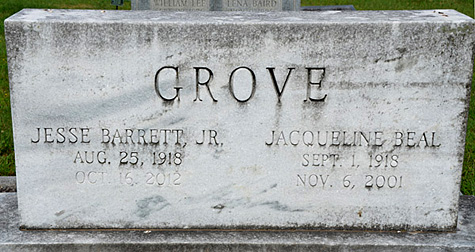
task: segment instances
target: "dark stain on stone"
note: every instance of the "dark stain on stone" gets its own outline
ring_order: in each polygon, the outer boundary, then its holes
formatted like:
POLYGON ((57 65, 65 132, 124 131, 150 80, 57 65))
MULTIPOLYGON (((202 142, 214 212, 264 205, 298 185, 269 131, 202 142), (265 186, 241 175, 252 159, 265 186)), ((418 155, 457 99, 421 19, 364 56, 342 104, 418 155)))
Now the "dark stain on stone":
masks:
POLYGON ((179 118, 174 117, 172 121, 168 123, 171 125, 174 125, 179 123, 185 120, 185 118, 183 117, 177 117, 179 118))
POLYGON ((219 204, 212 207, 214 209, 221 210, 225 208, 225 206, 221 204, 219 204))
POLYGON ((60 216, 64 214, 65 212, 65 210, 61 210, 61 211, 55 213, 56 216, 60 216))
POLYGON ((277 187, 277 183, 272 185, 271 185, 269 189, 263 189, 265 190, 261 191, 261 195, 263 193, 265 193, 270 189, 272 189, 277 187))
POLYGON ((383 61, 386 62, 390 62, 398 60, 402 58, 402 55, 394 58, 393 58, 385 60, 383 61))
POLYGON ((145 218, 147 217, 153 212, 159 211, 166 207, 170 205, 170 204, 166 199, 161 196, 157 195, 158 196, 148 197, 140 200, 136 202, 137 208, 138 208, 136 213, 138 217, 145 218))
POLYGON ((293 209, 290 207, 286 205, 281 204, 279 201, 267 201, 260 204, 263 205, 268 206, 271 208, 278 211, 291 212, 301 212, 304 210, 300 209, 293 209))

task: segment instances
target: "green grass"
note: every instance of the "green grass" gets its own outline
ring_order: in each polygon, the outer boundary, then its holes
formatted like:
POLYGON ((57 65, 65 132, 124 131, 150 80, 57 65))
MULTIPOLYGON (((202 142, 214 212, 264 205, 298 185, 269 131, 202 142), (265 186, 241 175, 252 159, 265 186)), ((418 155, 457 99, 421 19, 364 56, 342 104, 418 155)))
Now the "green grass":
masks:
MULTIPOLYGON (((6 53, 3 20, 9 16, 24 8, 64 8, 87 9, 115 9, 108 0, 0 0, 0 111, 0 175, 6 176, 15 174, 12 130, 11 121, 9 92, 7 72, 6 53)), ((474 8, 472 0, 369 0, 301 0, 302 5, 354 5, 357 10, 392 10, 415 9, 454 9, 471 17, 474 17, 474 8)), ((475 86, 472 90, 465 151, 461 190, 463 194, 471 195, 475 195, 475 86)), ((130 1, 128 1, 121 9, 130 9, 130 1)))
POLYGON ((473 0, 301 0, 301 6, 312 5, 353 5, 358 10, 407 10, 430 9, 454 9, 473 18, 474 11, 473 6, 473 0))
MULTIPOLYGON (((464 164, 462 174, 461 192, 466 195, 475 195, 475 74, 472 78, 472 86, 471 93, 470 106, 467 127, 466 143, 465 147, 464 164)), ((475 72, 475 64, 474 66, 474 74, 475 72)))

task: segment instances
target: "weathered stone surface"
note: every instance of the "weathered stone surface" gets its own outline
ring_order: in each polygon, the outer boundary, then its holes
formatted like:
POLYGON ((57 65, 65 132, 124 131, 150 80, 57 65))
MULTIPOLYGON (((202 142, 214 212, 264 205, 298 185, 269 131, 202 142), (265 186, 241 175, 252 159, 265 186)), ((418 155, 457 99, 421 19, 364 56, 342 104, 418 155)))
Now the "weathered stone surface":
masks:
POLYGON ((173 251, 314 251, 363 251, 367 252, 392 251, 475 251, 475 196, 461 196, 457 231, 448 233, 392 232, 369 232, 357 231, 353 232, 323 231, 316 232, 274 231, 190 231, 142 230, 115 231, 111 230, 77 231, 72 230, 64 231, 57 230, 39 231, 20 231, 16 197, 15 193, 2 193, 0 197, 0 238, 0 251, 101 251, 156 251, 160 250, 173 251))
POLYGON ((57 10, 24 10, 5 21, 13 116, 19 204, 22 225, 29 228, 239 228, 453 230, 456 224, 468 102, 472 72, 473 20, 455 11, 326 12, 322 13, 166 12, 116 12, 57 10))
POLYGON ((16 192, 16 177, 14 176, 0 176, 0 192, 16 192))
POLYGON ((169 10, 178 11, 182 10, 207 11, 296 11, 300 10, 300 0, 131 0, 131 6, 132 10, 169 10))

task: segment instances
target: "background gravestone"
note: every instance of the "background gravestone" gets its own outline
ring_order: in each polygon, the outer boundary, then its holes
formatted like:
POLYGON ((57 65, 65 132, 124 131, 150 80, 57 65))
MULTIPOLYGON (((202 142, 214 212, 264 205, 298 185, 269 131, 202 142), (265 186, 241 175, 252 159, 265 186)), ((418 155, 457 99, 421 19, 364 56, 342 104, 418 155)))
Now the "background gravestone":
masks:
POLYGON ((119 12, 56 10, 24 10, 5 21, 18 181, 18 200, 22 226, 29 228, 230 228, 424 230, 454 230, 456 226, 460 180, 472 70, 473 20, 453 10, 435 11, 332 12, 229 13, 217 12, 119 12))
POLYGON ((296 11, 300 10, 300 0, 131 0, 131 10, 191 10, 210 11, 208 10, 217 11, 296 11))

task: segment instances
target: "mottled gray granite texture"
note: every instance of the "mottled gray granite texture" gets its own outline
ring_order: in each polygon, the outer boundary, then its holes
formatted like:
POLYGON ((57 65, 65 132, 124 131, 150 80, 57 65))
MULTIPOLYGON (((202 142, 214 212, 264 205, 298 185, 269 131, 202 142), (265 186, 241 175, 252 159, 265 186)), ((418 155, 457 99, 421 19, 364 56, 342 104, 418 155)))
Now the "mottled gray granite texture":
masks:
POLYGON ((19 209, 22 226, 29 228, 157 228, 411 230, 451 231, 456 229, 459 192, 472 73, 474 20, 453 10, 338 12, 191 12, 68 10, 24 10, 5 20, 5 27, 11 94, 19 209))
POLYGON ((220 231, 204 230, 200 231, 134 230, 115 231, 111 230, 74 230, 20 231, 16 193, 0 193, 0 251, 147 251, 260 251, 363 251, 367 252, 394 251, 455 251, 462 252, 475 251, 475 196, 461 196, 457 231, 448 233, 397 232, 333 231, 220 231))
POLYGON ((16 192, 16 177, 14 176, 0 176, 0 192, 16 192))

